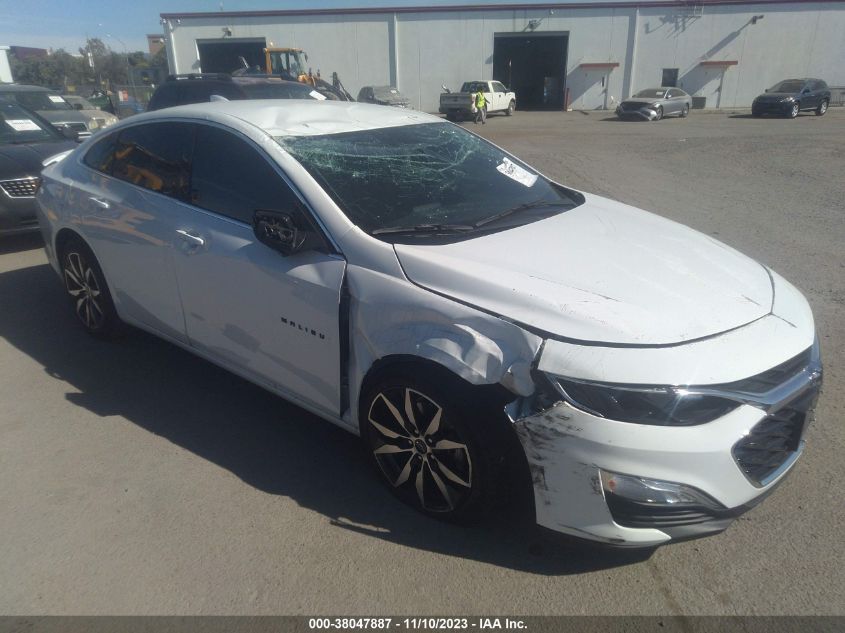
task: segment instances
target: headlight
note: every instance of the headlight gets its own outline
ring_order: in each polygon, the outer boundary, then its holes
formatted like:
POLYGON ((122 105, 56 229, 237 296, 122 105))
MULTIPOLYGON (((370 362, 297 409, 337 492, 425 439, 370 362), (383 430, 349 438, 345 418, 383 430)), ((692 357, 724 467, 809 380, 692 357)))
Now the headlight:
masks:
POLYGON ((667 426, 689 426, 707 423, 724 415, 739 406, 738 402, 717 396, 691 393, 682 388, 666 386, 636 386, 596 383, 560 377, 551 377, 561 394, 572 405, 594 415, 615 420, 640 424, 667 426))
POLYGON ((795 100, 795 98, 790 96, 791 97, 787 97, 783 98, 782 102, 791 102, 795 100))
POLYGON ((90 119, 88 122, 88 126, 89 130, 95 130, 99 129, 100 125, 100 122, 96 119, 90 119))

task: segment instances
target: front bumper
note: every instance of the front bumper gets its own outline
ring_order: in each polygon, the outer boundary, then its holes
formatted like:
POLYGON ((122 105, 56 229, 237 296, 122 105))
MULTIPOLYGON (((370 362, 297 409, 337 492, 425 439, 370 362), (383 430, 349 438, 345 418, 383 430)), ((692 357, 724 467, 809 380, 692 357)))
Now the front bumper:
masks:
POLYGON ((633 110, 629 109, 623 109, 621 106, 616 108, 616 115, 621 119, 649 120, 649 121, 657 119, 657 114, 656 110, 649 107, 644 107, 633 110))
POLYGON ((39 229, 36 213, 35 198, 31 196, 12 196, 0 185, 0 235, 8 235, 33 231, 39 229))
POLYGON ((752 114, 757 115, 763 115, 768 114, 780 116, 786 116, 791 112, 794 102, 790 101, 768 102, 760 102, 756 101, 752 103, 752 114))
POLYGON ((562 400, 522 417, 513 415, 515 429, 524 449, 532 477, 537 521, 541 526, 570 535, 619 546, 649 547, 675 540, 699 537, 724 531, 732 521, 767 497, 785 478, 804 448, 803 434, 810 421, 821 382, 821 367, 815 345, 815 354, 802 372, 771 391, 768 404, 742 404, 729 413, 707 424, 683 427, 655 426, 616 421, 592 415, 562 400), (680 484, 700 492, 710 502, 699 504, 648 503, 611 493, 603 482, 602 473, 680 484))

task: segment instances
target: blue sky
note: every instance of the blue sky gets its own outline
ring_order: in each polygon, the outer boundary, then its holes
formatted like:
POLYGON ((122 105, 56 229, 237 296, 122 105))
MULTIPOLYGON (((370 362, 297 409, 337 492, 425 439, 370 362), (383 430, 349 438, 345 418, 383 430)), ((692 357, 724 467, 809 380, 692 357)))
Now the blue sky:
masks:
MULTIPOLYGON (((46 48, 62 48, 75 53, 84 43, 87 36, 100 38, 113 49, 120 52, 125 44, 128 50, 146 50, 146 34, 163 32, 159 22, 160 12, 181 12, 220 11, 221 0, 0 0, 0 45, 32 46, 46 48)), ((225 11, 261 9, 285 9, 378 6, 419 6, 423 5, 492 3, 497 0, 223 0, 222 4, 225 11)), ((515 4, 520 0, 505 0, 515 4)))

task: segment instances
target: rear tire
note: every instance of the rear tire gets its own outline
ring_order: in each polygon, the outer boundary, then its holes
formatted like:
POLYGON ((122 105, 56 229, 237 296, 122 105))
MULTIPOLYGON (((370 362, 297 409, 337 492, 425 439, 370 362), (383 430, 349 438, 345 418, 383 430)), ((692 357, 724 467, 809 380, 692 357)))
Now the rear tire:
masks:
POLYGON ((686 118, 689 114, 690 109, 689 105, 685 105, 680 115, 681 118, 686 118))
POLYGON ((815 111, 816 116, 823 116, 826 112, 828 108, 828 104, 829 105, 827 100, 823 100, 822 102, 815 111))
POLYGON ((495 418, 490 407, 467 384, 445 371, 429 370, 413 365, 396 367, 374 382, 362 396, 360 411, 361 437, 382 483, 397 497, 423 514, 448 521, 462 523, 477 522, 493 506, 499 489, 497 473, 504 471, 502 464, 506 451, 504 420, 495 418))
POLYGON ((92 251, 80 238, 73 237, 62 248, 61 259, 64 284, 77 320, 90 335, 100 338, 111 338, 119 332, 121 323, 117 313, 102 271, 92 251))

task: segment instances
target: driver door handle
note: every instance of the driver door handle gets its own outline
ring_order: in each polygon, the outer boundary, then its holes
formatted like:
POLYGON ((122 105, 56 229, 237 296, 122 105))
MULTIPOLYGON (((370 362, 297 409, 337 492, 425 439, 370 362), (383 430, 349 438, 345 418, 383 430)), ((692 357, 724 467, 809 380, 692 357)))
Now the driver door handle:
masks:
POLYGON ((177 234, 181 236, 183 240, 194 246, 202 246, 205 244, 205 240, 201 237, 190 232, 191 231, 181 229, 176 231, 177 234))

